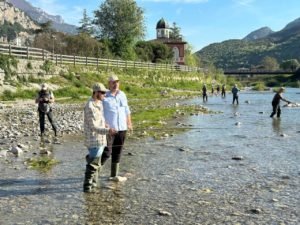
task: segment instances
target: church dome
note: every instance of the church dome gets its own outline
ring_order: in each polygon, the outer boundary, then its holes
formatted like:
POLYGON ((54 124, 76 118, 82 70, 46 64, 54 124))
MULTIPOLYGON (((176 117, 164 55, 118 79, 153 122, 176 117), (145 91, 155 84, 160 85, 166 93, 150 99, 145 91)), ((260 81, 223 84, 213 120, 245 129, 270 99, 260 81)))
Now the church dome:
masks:
POLYGON ((157 22, 156 29, 168 29, 169 27, 168 23, 162 18, 157 22))

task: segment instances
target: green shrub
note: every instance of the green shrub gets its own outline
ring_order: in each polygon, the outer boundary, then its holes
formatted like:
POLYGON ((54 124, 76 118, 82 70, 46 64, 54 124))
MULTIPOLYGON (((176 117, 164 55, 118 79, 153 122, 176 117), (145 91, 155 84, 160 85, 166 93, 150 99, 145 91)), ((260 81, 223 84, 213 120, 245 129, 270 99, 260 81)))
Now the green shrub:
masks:
POLYGON ((51 72, 53 68, 53 62, 50 60, 45 60, 43 64, 44 65, 42 65, 39 67, 47 73, 45 74, 49 74, 50 70, 51 72))
POLYGON ((27 64, 27 69, 32 70, 33 69, 32 64, 33 63, 29 62, 27 64))
POLYGON ((260 91, 264 91, 266 88, 264 82, 260 82, 256 83, 256 84, 253 88, 253 90, 260 91))
POLYGON ((4 90, 4 91, 1 97, 1 100, 6 101, 10 101, 15 100, 15 97, 12 91, 8 90, 4 90))

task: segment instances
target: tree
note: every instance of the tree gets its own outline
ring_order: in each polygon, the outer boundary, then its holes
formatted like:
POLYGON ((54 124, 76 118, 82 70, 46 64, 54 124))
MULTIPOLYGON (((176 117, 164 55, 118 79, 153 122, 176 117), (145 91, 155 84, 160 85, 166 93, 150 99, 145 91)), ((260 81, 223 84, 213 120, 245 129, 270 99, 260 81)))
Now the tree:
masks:
POLYGON ((95 32, 94 31, 91 19, 87 14, 86 9, 84 9, 83 13, 83 17, 80 21, 81 26, 77 28, 78 32, 81 33, 85 33, 89 35, 91 35, 95 32))
POLYGON ((53 33, 54 31, 52 28, 52 21, 48 20, 50 21, 44 22, 46 23, 41 23, 39 24, 40 28, 39 30, 38 28, 35 32, 36 34, 45 33, 53 33))
POLYGON ((109 40, 112 53, 119 57, 127 59, 133 59, 135 56, 133 48, 136 41, 144 36, 144 19, 143 10, 138 6, 134 0, 105 0, 100 6, 99 10, 94 11, 95 17, 94 24, 98 27, 99 31, 99 39, 109 40))
POLYGON ((276 59, 272 57, 267 56, 263 58, 261 62, 262 65, 264 69, 273 71, 278 69, 279 67, 279 65, 276 59))
POLYGON ((171 32, 170 33, 170 38, 173 39, 178 40, 182 38, 182 36, 180 32, 181 32, 181 28, 177 26, 177 25, 174 21, 173 23, 173 27, 170 28, 171 32))
POLYGON ((282 68, 284 70, 289 70, 294 71, 298 68, 299 68, 300 65, 297 59, 288 59, 290 60, 286 60, 281 63, 280 68, 282 68))
POLYGON ((140 41, 136 44, 135 49, 135 51, 138 58, 143 61, 150 61, 154 63, 170 62, 171 61, 173 57, 173 53, 171 49, 166 45, 160 42, 152 42, 140 41))
POLYGON ((198 67, 200 66, 200 60, 199 56, 195 55, 197 54, 192 54, 192 46, 190 45, 189 44, 185 51, 185 65, 189 66, 198 67))

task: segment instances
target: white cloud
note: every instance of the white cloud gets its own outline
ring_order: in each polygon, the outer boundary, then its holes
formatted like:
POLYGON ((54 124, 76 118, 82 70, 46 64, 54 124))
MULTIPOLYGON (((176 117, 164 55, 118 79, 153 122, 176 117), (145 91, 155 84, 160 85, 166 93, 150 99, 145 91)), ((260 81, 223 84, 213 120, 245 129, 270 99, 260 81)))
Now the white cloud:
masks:
POLYGON ((249 6, 256 1, 254 0, 232 0, 239 5, 244 6, 249 6))

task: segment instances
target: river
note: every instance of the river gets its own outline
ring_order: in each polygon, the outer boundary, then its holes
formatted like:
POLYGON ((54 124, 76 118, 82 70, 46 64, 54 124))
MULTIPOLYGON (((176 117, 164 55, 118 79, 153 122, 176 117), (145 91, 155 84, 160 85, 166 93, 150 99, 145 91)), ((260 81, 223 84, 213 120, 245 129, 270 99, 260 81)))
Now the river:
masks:
MULTIPOLYGON (((204 105, 210 109, 221 113, 188 117, 184 123, 192 125, 190 130, 162 140, 143 139, 138 141, 127 141, 121 163, 121 174, 129 179, 123 183, 108 181, 110 163, 106 164, 100 176, 101 187, 97 193, 85 194, 81 191, 85 166, 84 158, 86 151, 82 143, 82 137, 69 136, 62 140, 62 145, 47 145, 53 153, 53 156, 61 162, 46 173, 25 168, 23 157, 13 159, 13 164, 0 158, 0 224, 140 224, 272 224, 299 224, 300 186, 300 109, 282 107, 282 119, 268 117, 272 110, 271 101, 274 93, 270 92, 248 92, 240 93, 240 102, 238 106, 231 104, 231 94, 224 99, 219 96, 209 97, 208 102, 203 104, 201 98, 190 99, 187 103, 204 105)), ((284 95, 290 101, 300 102, 300 89, 288 89, 284 95)))

